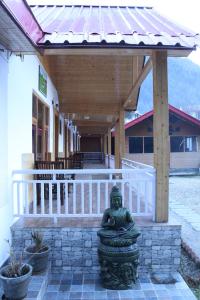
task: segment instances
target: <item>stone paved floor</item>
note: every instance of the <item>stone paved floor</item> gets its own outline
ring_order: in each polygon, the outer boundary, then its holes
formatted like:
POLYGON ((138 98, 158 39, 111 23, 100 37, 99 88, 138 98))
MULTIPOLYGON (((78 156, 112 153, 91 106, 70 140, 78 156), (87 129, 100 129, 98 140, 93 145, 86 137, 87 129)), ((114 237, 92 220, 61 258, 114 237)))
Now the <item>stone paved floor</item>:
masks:
POLYGON ((169 187, 170 195, 169 199, 170 215, 170 222, 174 222, 182 225, 182 239, 185 244, 189 247, 197 260, 200 261, 200 241, 199 237, 200 233, 200 203, 199 199, 200 185, 200 176, 194 176, 190 177, 184 176, 180 177, 170 177, 170 183, 169 187))
POLYGON ((89 274, 84 275, 82 274, 76 274, 73 276, 70 274, 53 274, 50 276, 46 294, 45 295, 44 300, 98 300, 102 299, 107 300, 195 300, 196 298, 178 273, 174 274, 177 279, 177 283, 165 285, 166 284, 154 284, 151 280, 149 274, 140 274, 138 281, 131 290, 107 290, 101 287, 99 278, 97 276, 89 274))

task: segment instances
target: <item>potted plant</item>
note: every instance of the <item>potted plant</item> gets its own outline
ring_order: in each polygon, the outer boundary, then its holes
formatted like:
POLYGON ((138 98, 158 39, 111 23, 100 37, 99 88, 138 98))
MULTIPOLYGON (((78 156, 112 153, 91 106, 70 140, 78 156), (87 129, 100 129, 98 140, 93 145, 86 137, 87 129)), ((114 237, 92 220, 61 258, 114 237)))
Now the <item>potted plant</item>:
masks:
POLYGON ((49 256, 50 248, 48 245, 44 244, 43 239, 43 234, 37 231, 31 233, 32 239, 33 241, 33 245, 26 247, 25 250, 24 250, 29 262, 33 268, 33 273, 37 273, 45 271, 48 265, 48 260, 49 256))
POLYGON ((10 260, 9 264, 5 266, 0 269, 0 278, 2 282, 3 292, 4 290, 4 295, 1 299, 10 299, 17 300, 25 298, 27 294, 28 290, 28 286, 31 278, 32 272, 32 266, 26 263, 22 263, 22 258, 18 259, 17 259, 12 247, 11 246, 9 242, 10 241, 7 241, 9 245, 10 249, 10 260))

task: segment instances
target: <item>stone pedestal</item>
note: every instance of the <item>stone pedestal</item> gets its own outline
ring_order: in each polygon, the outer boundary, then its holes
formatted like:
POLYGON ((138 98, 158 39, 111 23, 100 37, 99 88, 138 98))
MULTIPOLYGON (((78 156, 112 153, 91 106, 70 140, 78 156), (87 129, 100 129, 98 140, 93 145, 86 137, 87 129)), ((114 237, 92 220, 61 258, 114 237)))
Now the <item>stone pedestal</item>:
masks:
POLYGON ((139 256, 139 252, 137 244, 132 245, 123 247, 116 247, 105 245, 100 242, 98 249, 98 253, 100 266, 100 273, 103 287, 110 289, 127 289, 132 287, 133 283, 135 283, 138 276, 137 273, 137 269, 139 256))

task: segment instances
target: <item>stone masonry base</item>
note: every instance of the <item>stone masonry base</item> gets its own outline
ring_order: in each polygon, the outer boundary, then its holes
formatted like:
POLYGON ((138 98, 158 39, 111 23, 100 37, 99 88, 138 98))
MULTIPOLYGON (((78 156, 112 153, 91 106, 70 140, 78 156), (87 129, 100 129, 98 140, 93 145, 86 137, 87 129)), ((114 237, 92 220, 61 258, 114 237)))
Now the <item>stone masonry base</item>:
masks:
MULTIPOLYGON (((34 230, 38 230, 44 234, 44 239, 51 247, 51 260, 52 272, 58 273, 71 271, 75 272, 96 273, 99 271, 99 266, 97 252, 98 242, 97 231, 100 228, 95 228, 53 227, 43 227, 38 228, 26 227, 19 227, 14 225, 11 229, 12 233, 12 240, 14 248, 18 254, 21 254, 25 246, 31 245, 31 232, 34 230)), ((177 271, 180 263, 181 231, 181 226, 177 225, 173 225, 152 223, 152 225, 138 225, 142 235, 138 239, 138 244, 140 251, 139 271, 143 271, 147 272, 156 271, 166 272, 173 271, 177 271)))

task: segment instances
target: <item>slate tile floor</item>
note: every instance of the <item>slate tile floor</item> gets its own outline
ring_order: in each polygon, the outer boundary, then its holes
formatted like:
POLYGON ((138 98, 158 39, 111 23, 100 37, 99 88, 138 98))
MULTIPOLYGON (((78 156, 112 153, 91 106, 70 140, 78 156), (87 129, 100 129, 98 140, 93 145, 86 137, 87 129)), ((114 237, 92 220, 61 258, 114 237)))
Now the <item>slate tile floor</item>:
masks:
POLYGON ((177 279, 177 283, 173 284, 156 284, 152 283, 151 279, 149 274, 140 274, 137 282, 132 289, 128 290, 107 290, 101 287, 99 278, 97 276, 89 274, 73 274, 75 275, 67 274, 51 274, 49 277, 49 281, 44 300, 114 300, 194 300, 196 299, 192 292, 188 287, 180 275, 177 273, 175 275, 177 279))

